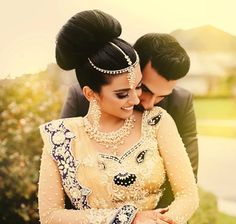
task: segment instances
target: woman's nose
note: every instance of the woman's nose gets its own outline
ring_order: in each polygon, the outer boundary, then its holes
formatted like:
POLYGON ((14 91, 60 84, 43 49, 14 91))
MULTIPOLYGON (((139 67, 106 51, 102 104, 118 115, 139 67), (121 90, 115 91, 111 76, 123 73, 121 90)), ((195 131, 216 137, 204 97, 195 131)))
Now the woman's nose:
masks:
POLYGON ((133 92, 132 90, 132 94, 130 96, 130 100, 129 100, 131 104, 136 105, 138 105, 140 102, 140 100, 136 91, 135 89, 133 92))

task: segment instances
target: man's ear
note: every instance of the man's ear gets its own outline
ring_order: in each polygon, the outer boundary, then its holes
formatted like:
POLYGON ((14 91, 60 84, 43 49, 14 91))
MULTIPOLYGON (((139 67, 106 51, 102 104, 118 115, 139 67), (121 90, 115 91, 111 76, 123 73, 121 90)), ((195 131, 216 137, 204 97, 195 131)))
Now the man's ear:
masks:
POLYGON ((84 95, 88 101, 93 101, 91 100, 97 99, 97 93, 94 92, 90 87, 86 86, 85 85, 82 89, 84 95))

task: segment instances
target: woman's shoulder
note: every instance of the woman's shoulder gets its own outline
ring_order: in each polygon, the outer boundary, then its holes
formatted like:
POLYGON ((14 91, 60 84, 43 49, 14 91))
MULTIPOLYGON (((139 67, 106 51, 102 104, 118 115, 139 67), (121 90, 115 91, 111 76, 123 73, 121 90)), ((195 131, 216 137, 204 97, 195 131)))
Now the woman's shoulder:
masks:
POLYGON ((166 116, 167 112, 166 110, 158 106, 154 106, 152 109, 148 110, 144 110, 143 113, 143 123, 145 123, 149 126, 155 126, 161 123, 159 122, 166 116))
POLYGON ((76 136, 78 131, 83 125, 83 121, 82 117, 74 117, 72 118, 67 118, 52 120, 43 124, 39 126, 40 132, 43 139, 50 137, 51 138, 56 136, 58 137, 59 135, 61 139, 64 139, 66 137, 70 137, 68 138, 74 137, 76 136))
POLYGON ((56 129, 62 126, 62 125, 70 127, 76 126, 79 127, 77 126, 82 126, 83 124, 82 117, 74 117, 70 118, 65 118, 53 120, 47 122, 40 125, 40 128, 44 128, 49 126, 56 129))
POLYGON ((165 115, 166 113, 167 115, 167 111, 161 107, 158 106, 154 106, 152 109, 148 110, 144 110, 144 112, 143 112, 145 116, 149 118, 157 116, 161 116, 161 117, 165 115))
POLYGON ((39 126, 41 136, 45 145, 48 146, 59 146, 64 144, 69 141, 70 141, 75 138, 80 138, 80 131, 83 124, 83 120, 82 117, 75 117, 73 118, 69 118, 53 120, 43 124, 39 126))
POLYGON ((149 110, 144 110, 146 111, 150 114, 156 114, 163 113, 167 113, 166 110, 159 106, 154 106, 153 108, 149 110))

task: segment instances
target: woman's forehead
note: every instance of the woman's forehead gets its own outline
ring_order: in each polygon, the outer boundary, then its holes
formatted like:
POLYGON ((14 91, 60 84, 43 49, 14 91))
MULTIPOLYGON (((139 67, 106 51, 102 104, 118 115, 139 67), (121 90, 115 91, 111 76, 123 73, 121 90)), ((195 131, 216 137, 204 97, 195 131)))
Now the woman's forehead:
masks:
MULTIPOLYGON (((128 72, 124 73, 123 73, 119 75, 114 76, 114 78, 112 78, 110 83, 107 86, 106 84, 107 88, 109 85, 112 89, 113 87, 115 88, 121 88, 119 89, 126 88, 130 88, 129 83, 128 76, 128 72)), ((135 74, 135 85, 138 85, 140 82, 142 78, 142 76, 141 71, 139 66, 136 66, 134 70, 135 74)))

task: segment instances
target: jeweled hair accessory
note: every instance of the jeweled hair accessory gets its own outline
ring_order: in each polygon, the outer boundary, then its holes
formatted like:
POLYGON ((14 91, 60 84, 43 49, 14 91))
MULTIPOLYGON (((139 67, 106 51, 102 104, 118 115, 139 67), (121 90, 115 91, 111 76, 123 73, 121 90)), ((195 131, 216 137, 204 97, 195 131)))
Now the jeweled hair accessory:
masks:
POLYGON ((108 70, 97 67, 91 60, 89 57, 88 60, 92 67, 96 70, 103 73, 108 74, 114 75, 117 74, 121 74, 127 72, 128 72, 127 78, 129 83, 130 88, 132 89, 134 87, 135 81, 136 76, 135 75, 134 68, 138 65, 139 61, 139 57, 136 51, 134 49, 136 56, 136 60, 132 65, 132 62, 130 58, 122 49, 112 42, 108 42, 112 45, 118 49, 124 56, 129 66, 125 68, 117 70, 108 70))

